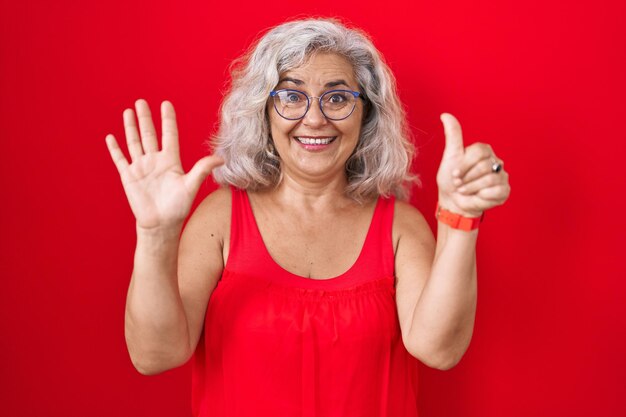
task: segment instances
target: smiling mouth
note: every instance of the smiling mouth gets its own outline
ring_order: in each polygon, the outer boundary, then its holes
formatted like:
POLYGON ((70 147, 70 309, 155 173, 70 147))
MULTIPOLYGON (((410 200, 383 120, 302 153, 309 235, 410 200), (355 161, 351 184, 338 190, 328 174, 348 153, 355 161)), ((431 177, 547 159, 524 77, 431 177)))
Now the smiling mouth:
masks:
POLYGON ((337 137, 338 136, 320 137, 310 137, 296 136, 295 139, 302 144, 307 145, 327 145, 333 142, 337 137))

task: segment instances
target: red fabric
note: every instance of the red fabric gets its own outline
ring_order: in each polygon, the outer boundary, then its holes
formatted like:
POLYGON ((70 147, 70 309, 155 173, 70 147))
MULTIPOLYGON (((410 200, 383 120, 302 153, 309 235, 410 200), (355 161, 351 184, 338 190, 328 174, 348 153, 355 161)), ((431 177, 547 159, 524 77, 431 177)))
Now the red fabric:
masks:
POLYGON ((391 235, 395 199, 379 198, 361 254, 350 269, 338 277, 322 280, 308 279, 288 272, 273 261, 263 242, 245 191, 233 189, 231 239, 229 258, 222 277, 210 298, 203 332, 193 360, 192 411, 197 417, 347 417, 417 417, 417 360, 407 352, 402 342, 395 301, 394 274, 394 258, 391 235))

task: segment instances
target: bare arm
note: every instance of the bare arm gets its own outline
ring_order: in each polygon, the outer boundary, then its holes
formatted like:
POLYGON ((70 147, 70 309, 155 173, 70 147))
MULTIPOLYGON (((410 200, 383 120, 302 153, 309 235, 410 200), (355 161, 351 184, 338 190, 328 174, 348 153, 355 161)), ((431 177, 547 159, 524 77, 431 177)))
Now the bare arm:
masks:
POLYGON ((198 308, 195 304, 190 307, 181 293, 189 291, 189 287, 204 289, 211 284, 206 276, 201 280, 186 280, 184 289, 179 286, 179 237, 182 226, 201 183, 215 166, 223 162, 218 157, 206 157, 197 162, 187 174, 183 172, 180 160, 178 144, 178 134, 173 106, 168 102, 164 102, 161 107, 163 139, 160 151, 149 107, 145 101, 139 99, 136 103, 138 126, 133 111, 128 108, 124 113, 124 124, 128 149, 132 160, 129 164, 113 136, 109 134, 106 139, 109 151, 121 177, 125 192, 136 220, 137 238, 134 267, 127 297, 125 321, 125 334, 128 348, 133 364, 141 373, 152 374, 181 365, 189 356, 192 349, 193 335, 198 331, 189 327, 190 322, 197 323, 198 308))
POLYGON ((128 350, 134 366, 141 374, 152 374, 181 365, 189 355, 190 347, 190 340, 186 315, 178 286, 177 275, 178 250, 180 229, 156 231, 137 229, 137 242, 134 259, 134 267, 127 295, 125 315, 125 334, 128 350))
POLYGON ((201 203, 190 219, 179 241, 177 233, 168 238, 162 234, 154 235, 139 234, 135 259, 135 267, 127 295, 125 330, 128 349, 134 365, 139 372, 146 375, 157 374, 180 366, 186 363, 194 353, 201 334, 209 299, 222 273, 224 265, 224 248, 228 248, 228 238, 230 226, 230 194, 228 190, 221 189, 214 192, 201 203))
POLYGON ((398 311, 405 345, 411 354, 427 365, 439 369, 449 369, 459 361, 469 346, 473 330, 477 295, 475 256, 476 231, 470 233, 452 229, 439 222, 436 246, 429 227, 422 215, 411 207, 397 206, 396 234, 400 237, 396 254, 397 297, 398 311))
MULTIPOLYGON (((397 243, 396 255, 397 297, 398 312, 404 341, 408 351, 427 365, 440 369, 449 369, 458 363, 469 346, 474 327, 477 299, 476 245, 478 230, 464 231, 452 228, 442 222, 438 223, 436 247, 430 230, 422 215, 410 206, 399 204, 394 225, 394 233, 397 243)), ((503 203, 508 197, 510 191, 507 172, 493 172, 491 168, 496 160, 490 146, 478 143, 464 149, 460 125, 452 115, 442 115, 446 136, 446 147, 437 177, 439 189, 439 201, 444 208, 467 217, 479 217, 484 210, 503 203)))

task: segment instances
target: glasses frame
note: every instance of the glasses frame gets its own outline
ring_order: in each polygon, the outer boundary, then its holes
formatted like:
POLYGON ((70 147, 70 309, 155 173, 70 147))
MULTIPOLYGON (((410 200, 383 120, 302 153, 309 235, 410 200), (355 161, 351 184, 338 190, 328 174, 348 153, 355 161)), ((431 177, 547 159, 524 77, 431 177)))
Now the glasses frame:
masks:
POLYGON ((339 92, 349 93, 353 95, 355 99, 360 98, 364 100, 364 96, 360 92, 343 89, 338 89, 326 91, 320 96, 310 96, 302 91, 294 89, 282 89, 270 91, 270 95, 273 99, 273 106, 278 115, 287 120, 300 120, 304 118, 309 111, 312 99, 318 99, 319 109, 326 119, 333 121, 339 121, 347 119, 354 111, 356 107, 356 99, 353 106, 353 107, 348 115, 342 118, 330 118, 324 111, 322 105, 322 98, 329 94, 339 92), (307 99, 307 103, 305 111, 301 117, 295 118, 289 118, 282 115, 278 109, 276 103, 276 96, 282 92, 295 92, 304 95, 307 99))

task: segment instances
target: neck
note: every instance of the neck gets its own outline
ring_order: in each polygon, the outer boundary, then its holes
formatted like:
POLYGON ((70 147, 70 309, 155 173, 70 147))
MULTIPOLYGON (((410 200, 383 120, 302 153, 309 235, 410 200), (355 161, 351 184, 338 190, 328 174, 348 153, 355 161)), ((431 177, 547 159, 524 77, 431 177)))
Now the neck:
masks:
POLYGON ((337 177, 330 181, 308 181, 301 178, 295 178, 285 173, 281 182, 272 192, 277 200, 282 204, 304 208, 311 210, 327 210, 332 207, 343 207, 347 204, 355 204, 354 200, 351 199, 345 195, 345 191, 347 184, 347 180, 345 176, 337 177))

